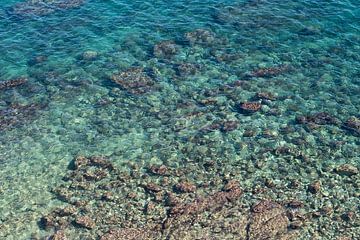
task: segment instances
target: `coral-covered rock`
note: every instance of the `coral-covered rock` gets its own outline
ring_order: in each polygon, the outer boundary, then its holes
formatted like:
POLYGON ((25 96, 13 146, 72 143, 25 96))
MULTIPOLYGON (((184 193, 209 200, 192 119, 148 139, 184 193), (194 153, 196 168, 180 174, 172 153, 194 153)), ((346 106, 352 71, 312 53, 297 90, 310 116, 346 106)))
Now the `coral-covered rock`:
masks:
POLYGON ((265 200, 255 205, 252 209, 253 213, 251 214, 248 233, 248 240, 271 239, 281 239, 281 236, 287 233, 289 224, 290 224, 289 220, 287 217, 285 209, 281 205, 274 202, 265 200))
POLYGON ((262 106, 261 103, 257 102, 243 102, 245 103, 241 103, 239 106, 240 111, 243 113, 249 114, 254 113, 260 110, 262 106))
POLYGON ((309 193, 310 192, 314 194, 319 193, 321 189, 321 183, 320 181, 316 181, 312 183, 308 186, 309 193))
POLYGON ((176 73, 180 76, 185 76, 194 75, 199 71, 200 67, 198 64, 188 63, 181 63, 176 66, 176 73))
POLYGON ((159 58, 170 58, 177 54, 178 50, 179 47, 172 41, 168 41, 163 41, 159 43, 154 46, 154 55, 159 58))
POLYGON ((259 100, 269 100, 273 101, 277 100, 277 98, 273 93, 267 92, 260 92, 256 93, 256 94, 255 98, 259 100))
POLYGON ((0 81, 0 90, 4 90, 12 88, 25 84, 28 80, 26 77, 21 77, 17 78, 5 81, 0 81))
POLYGON ((340 175, 350 176, 355 175, 359 173, 359 169, 357 167, 350 164, 343 164, 341 165, 337 167, 336 167, 335 171, 340 175))
POLYGON ((319 112, 314 114, 303 116, 304 115, 296 117, 296 122, 300 124, 316 124, 320 125, 337 124, 339 123, 339 120, 330 114, 325 112, 319 112))
POLYGON ((215 42, 215 34, 212 32, 208 30, 202 29, 197 29, 191 32, 187 32, 185 35, 186 40, 192 45, 198 44, 201 45, 209 45, 215 42))
POLYGON ((181 181, 181 182, 175 185, 174 188, 177 191, 182 193, 186 193, 195 192, 196 190, 196 185, 195 185, 192 183, 188 181, 181 181))
POLYGON ((27 0, 27 1, 15 4, 11 9, 9 12, 10 13, 14 15, 29 17, 34 16, 42 16, 50 14, 60 9, 69 9, 78 7, 86 2, 84 1, 86 0, 27 0))
POLYGON ((58 231, 57 231, 53 234, 50 236, 45 239, 47 240, 68 240, 68 239, 65 234, 64 231, 60 230, 58 231))
POLYGON ((148 92, 152 90, 153 88, 154 82, 152 78, 147 75, 143 68, 139 67, 133 67, 119 73, 114 74, 111 76, 111 80, 117 84, 130 93, 135 94, 143 94, 148 92))
POLYGON ((153 165, 151 166, 150 166, 148 171, 153 174, 156 175, 163 175, 161 176, 167 175, 168 171, 168 168, 164 165, 157 166, 153 165))
POLYGON ((11 128, 16 126, 20 126, 23 125, 32 120, 35 119, 39 112, 41 110, 47 106, 44 104, 40 104, 32 103, 34 104, 23 105, 17 104, 13 104, 11 105, 7 108, 0 110, 0 130, 3 130, 11 128))
POLYGON ((75 223, 79 226, 84 228, 91 229, 95 228, 96 224, 94 220, 91 217, 87 216, 80 216, 75 219, 75 223))
POLYGON ((289 70, 289 66, 285 65, 280 65, 280 66, 265 68, 255 69, 257 70, 252 71, 250 75, 254 77, 265 77, 267 78, 276 76, 285 72, 289 70))
POLYGON ((108 232, 102 236, 101 236, 100 240, 136 240, 141 239, 145 240, 156 239, 155 234, 156 236, 156 232, 151 232, 149 229, 145 228, 125 228, 121 229, 113 229, 108 232))
POLYGON ((344 128, 355 134, 359 135, 360 137, 360 119, 355 117, 350 117, 348 120, 343 123, 343 128, 344 128))
POLYGON ((85 60, 89 61, 94 60, 99 56, 99 53, 95 51, 92 50, 89 50, 85 51, 82 55, 82 59, 85 60))

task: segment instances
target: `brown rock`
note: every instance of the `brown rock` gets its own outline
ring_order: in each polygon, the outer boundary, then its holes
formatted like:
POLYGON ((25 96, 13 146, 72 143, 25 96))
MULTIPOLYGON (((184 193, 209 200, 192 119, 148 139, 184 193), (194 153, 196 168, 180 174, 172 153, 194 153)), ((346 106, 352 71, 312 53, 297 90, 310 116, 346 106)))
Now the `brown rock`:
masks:
POLYGON ((150 166, 149 171, 151 173, 155 175, 167 175, 168 168, 164 165, 156 166, 152 165, 154 166, 150 166))
POLYGON ((339 166, 335 169, 336 173, 338 173, 340 175, 350 176, 358 174, 359 172, 358 168, 350 164, 343 164, 339 166))
POLYGON ((172 41, 168 41, 163 41, 159 43, 154 46, 154 55, 159 58, 170 58, 177 54, 178 50, 179 47, 172 41))
POLYGON ((84 228, 91 229, 95 228, 96 224, 92 218, 88 216, 80 216, 75 219, 75 223, 79 226, 84 228))
POLYGON ((161 187, 154 183, 149 183, 145 185, 144 186, 145 190, 149 192, 160 192, 162 190, 161 187))
POLYGON ((142 67, 133 67, 119 73, 116 73, 111 76, 111 80, 117 84, 130 93, 135 94, 143 94, 148 92, 152 90, 153 88, 154 82, 151 77, 149 77, 142 67))
POLYGON ((196 190, 196 186, 192 183, 188 181, 183 181, 179 183, 174 186, 174 189, 179 192, 186 193, 195 192, 196 190))
POLYGON ((50 240, 66 240, 68 239, 65 234, 64 231, 59 230, 61 231, 56 231, 54 234, 47 238, 45 239, 50 240))
POLYGON ((287 218, 285 209, 281 205, 274 202, 265 200, 255 205, 252 209, 253 213, 251 214, 248 233, 248 240, 273 239, 279 239, 283 235, 287 233, 289 224, 289 219, 287 218))
POLYGON ((308 186, 309 193, 310 192, 314 194, 318 193, 319 191, 320 193, 321 187, 321 183, 320 181, 316 181, 312 183, 308 186))
POLYGON ((13 79, 6 81, 0 81, 0 90, 4 90, 12 88, 25 84, 28 80, 26 77, 21 77, 13 79))
POLYGON ((241 103, 239 106, 240 111, 244 113, 254 113, 260 110, 262 106, 259 102, 243 102, 245 103, 241 103))

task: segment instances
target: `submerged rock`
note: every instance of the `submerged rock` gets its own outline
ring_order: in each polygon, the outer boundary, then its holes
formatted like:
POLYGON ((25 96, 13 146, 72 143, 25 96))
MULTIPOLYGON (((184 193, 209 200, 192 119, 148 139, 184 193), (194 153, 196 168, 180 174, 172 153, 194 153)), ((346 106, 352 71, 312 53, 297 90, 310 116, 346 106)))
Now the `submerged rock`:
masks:
POLYGON ((360 119, 355 117, 351 117, 342 125, 343 127, 344 128, 355 134, 356 134, 360 136, 360 119))
POLYGON ((357 167, 350 164, 343 164, 341 165, 337 167, 336 167, 335 171, 340 175, 350 176, 355 175, 359 173, 359 169, 357 167))
POLYGON ((169 41, 163 41, 159 43, 154 46, 154 55, 159 58, 170 58, 177 54, 178 50, 179 47, 172 41, 168 40, 169 41))
POLYGON ((27 17, 34 16, 42 16, 50 14, 58 10, 75 8, 85 3, 85 0, 30 0, 16 4, 10 9, 9 13, 13 15, 23 16, 27 17))
POLYGON ((209 45, 214 43, 216 38, 214 33, 208 30, 202 29, 197 29, 191 32, 187 32, 185 35, 186 40, 191 44, 189 45, 197 45, 195 44, 204 45, 209 45))
POLYGON ((114 74, 111 76, 111 80, 117 84, 130 93, 135 94, 143 94, 148 92, 152 90, 155 83, 154 82, 152 78, 147 75, 143 68, 139 67, 133 67, 119 73, 114 74))
POLYGON ((260 110, 262 106, 259 102, 244 102, 239 105, 239 108, 241 112, 249 114, 254 113, 260 110))
POLYGON ((4 90, 12 88, 25 84, 28 80, 26 77, 20 77, 18 78, 17 78, 5 81, 1 81, 0 84, 0 90, 4 90))

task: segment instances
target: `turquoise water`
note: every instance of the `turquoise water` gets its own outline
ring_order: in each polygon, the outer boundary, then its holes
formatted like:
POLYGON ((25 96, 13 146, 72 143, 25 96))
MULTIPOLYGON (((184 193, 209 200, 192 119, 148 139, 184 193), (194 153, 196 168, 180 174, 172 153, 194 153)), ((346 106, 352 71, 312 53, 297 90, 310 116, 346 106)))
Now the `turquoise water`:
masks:
MULTIPOLYGON (((64 184, 71 189, 64 180, 70 162, 78 156, 104 156, 122 171, 132 171, 136 167, 148 179, 146 169, 153 164, 163 164, 175 171, 185 171, 185 177, 198 186, 195 193, 175 193, 186 204, 200 196, 205 197, 221 189, 229 179, 238 180, 244 192, 242 198, 228 207, 229 211, 243 207, 244 211, 261 199, 270 199, 280 204, 295 198, 304 204, 298 213, 307 216, 300 228, 290 227, 299 234, 294 239, 355 239, 360 236, 360 156, 360 1, 313 1, 307 0, 285 1, 256 0, 250 1, 128 1, 122 0, 102 1, 98 0, 72 1, 32 1, 7 0, 0 8, 0 239, 40 239, 57 231, 57 227, 44 227, 40 219, 57 208, 72 204, 58 198, 52 189, 64 184), (252 111, 244 108, 243 102, 259 103, 262 108, 252 111), (12 80, 26 77, 26 82, 9 86, 12 80), (316 181, 321 182, 320 191, 311 188, 316 181), (210 187, 203 188, 205 182, 211 182, 210 187)), ((70 239, 98 239, 114 226, 100 221, 103 216, 95 199, 90 212, 96 212, 96 227, 87 229, 71 223, 62 229, 70 239)), ((225 233, 226 226, 215 233, 205 228, 202 237, 211 236, 215 239, 241 239, 240 233, 225 233)), ((152 222, 140 212, 133 213, 139 220, 119 220, 117 227, 124 228, 124 221, 132 222, 131 228, 143 227, 152 222)), ((135 178, 127 184, 141 195, 138 203, 144 205, 152 197, 143 191, 141 180, 135 178)), ((122 191, 114 192, 121 200, 117 206, 131 202, 122 191)), ((169 175, 170 186, 166 191, 173 191, 171 186, 180 181, 178 175, 169 175)), ((195 239, 175 236, 149 237, 149 239, 195 239)), ((92 196, 88 193, 75 192, 76 197, 92 196)), ((161 182, 164 176, 155 176, 152 181, 161 182)), ((170 208, 159 201, 164 213, 170 208)), ((117 214, 129 214, 123 206, 117 214)))

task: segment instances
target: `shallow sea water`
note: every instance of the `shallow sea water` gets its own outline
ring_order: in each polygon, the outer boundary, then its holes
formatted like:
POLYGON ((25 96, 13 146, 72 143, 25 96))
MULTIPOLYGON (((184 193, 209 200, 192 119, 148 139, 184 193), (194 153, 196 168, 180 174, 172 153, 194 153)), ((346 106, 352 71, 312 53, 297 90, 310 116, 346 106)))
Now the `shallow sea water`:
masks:
MULTIPOLYGON (((160 184, 164 176, 148 176, 145 169, 152 165, 164 164, 175 172, 185 170, 185 176, 174 175, 167 176, 171 186, 185 178, 197 186, 197 191, 183 192, 174 190, 175 194, 186 203, 220 190, 231 180, 236 180, 244 192, 242 198, 228 208, 235 209, 241 205, 245 210, 265 198, 283 204, 291 199, 301 201, 304 207, 297 212, 304 217, 299 228, 290 218, 289 229, 299 234, 294 239, 357 239, 360 235, 360 81, 360 1, 316 1, 306 0, 284 1, 257 0, 243 1, 164 1, 86 0, 74 8, 57 8, 47 1, 53 11, 45 16, 34 11, 28 14, 14 12, 21 0, 7 0, 0 8, 0 84, 21 77, 28 78, 25 84, 0 89, 0 239, 41 239, 58 231, 60 227, 44 227, 41 218, 56 209, 70 204, 56 196, 52 190, 63 184, 71 161, 78 156, 104 156, 122 171, 138 170, 144 175, 139 179, 150 179, 160 184), (111 80, 113 75, 135 69, 141 68, 147 82, 134 86, 127 82, 118 84, 111 80), (240 109, 243 102, 256 102, 261 104, 261 109, 251 113, 240 109), (156 46, 166 40, 163 55, 156 46), (322 183, 318 190, 313 187, 316 182, 322 183)), ((89 229, 71 223, 61 228, 70 239, 98 239, 110 229, 118 226, 100 222, 101 213, 97 213, 96 226, 89 229)), ((224 232, 226 226, 214 232, 198 233, 202 225, 195 225, 198 239, 242 239, 239 232, 224 232)), ((135 176, 136 191, 141 197, 140 208, 152 201, 135 176)), ((142 220, 131 219, 131 228, 146 226, 146 218, 138 217, 142 220)), ((189 236, 178 238, 170 234, 158 238, 150 237, 142 239, 196 239, 189 236)), ((102 205, 97 205, 88 210, 91 217, 102 205)), ((156 200, 164 212, 170 208, 156 200)), ((118 227, 129 227, 125 223, 119 222, 118 227)), ((89 214, 81 209, 80 215, 89 214)), ((261 239, 252 236, 244 239, 261 239)), ((280 239, 274 235, 269 239, 280 239)))

